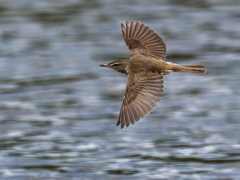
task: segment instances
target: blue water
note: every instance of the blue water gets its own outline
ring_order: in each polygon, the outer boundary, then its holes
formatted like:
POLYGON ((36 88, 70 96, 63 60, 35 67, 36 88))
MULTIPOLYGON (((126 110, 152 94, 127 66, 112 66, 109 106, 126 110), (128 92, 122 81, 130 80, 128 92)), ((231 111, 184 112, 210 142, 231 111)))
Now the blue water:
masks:
POLYGON ((191 180, 208 179, 240 179, 240 58, 240 3, 234 0, 224 1, 207 0, 203 1, 176 0, 166 1, 117 1, 103 0, 99 1, 55 0, 50 1, 4 0, 0 2, 0 180, 72 180, 85 179, 89 180, 122 179, 132 180, 159 179, 187 179, 191 180), (129 57, 129 52, 121 35, 120 24, 133 19, 146 23, 162 36, 167 46, 168 55, 166 61, 184 64, 200 64, 208 66, 208 72, 204 75, 174 73, 164 76, 164 92, 161 101, 154 111, 133 126, 121 129, 116 124, 127 80, 127 76, 106 68, 102 68, 97 65, 129 57))

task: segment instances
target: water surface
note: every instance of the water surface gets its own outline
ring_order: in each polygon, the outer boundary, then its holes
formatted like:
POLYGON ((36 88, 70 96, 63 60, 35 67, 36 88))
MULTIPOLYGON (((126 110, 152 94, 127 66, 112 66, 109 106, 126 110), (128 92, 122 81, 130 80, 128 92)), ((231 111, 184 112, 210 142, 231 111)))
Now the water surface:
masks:
POLYGON ((200 1, 118 1, 103 0, 99 1, 49 1, 5 0, 0 3, 0 176, 2 180, 22 180, 43 179, 47 180, 110 179, 240 179, 240 75, 239 71, 240 41, 240 4, 236 1, 214 1, 210 0, 200 1), (133 126, 121 130, 116 124, 126 84, 127 76, 108 69, 100 68, 99 64, 126 58, 130 55, 121 35, 120 24, 133 19, 146 23, 162 36, 166 43, 168 52, 167 61, 185 64, 202 64, 208 66, 208 73, 204 75, 174 73, 164 76, 164 92, 161 101, 153 112, 133 126))

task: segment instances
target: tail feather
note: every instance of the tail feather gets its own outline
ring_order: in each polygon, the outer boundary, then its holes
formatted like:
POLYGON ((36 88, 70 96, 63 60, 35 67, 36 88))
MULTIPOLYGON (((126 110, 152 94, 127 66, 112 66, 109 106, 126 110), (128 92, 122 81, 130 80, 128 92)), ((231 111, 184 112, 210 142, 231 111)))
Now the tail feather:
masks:
POLYGON ((206 68, 206 66, 202 65, 183 65, 181 66, 187 67, 200 68, 206 68))
POLYGON ((178 72, 191 73, 200 74, 204 74, 208 71, 205 69, 207 67, 203 65, 177 65, 173 68, 173 72, 178 72))

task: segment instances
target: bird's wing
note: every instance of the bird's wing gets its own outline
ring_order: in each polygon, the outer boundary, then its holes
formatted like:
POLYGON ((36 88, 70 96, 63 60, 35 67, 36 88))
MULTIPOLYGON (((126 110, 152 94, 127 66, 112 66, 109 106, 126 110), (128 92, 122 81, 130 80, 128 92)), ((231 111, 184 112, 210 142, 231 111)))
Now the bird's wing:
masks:
POLYGON ((131 22, 127 21, 126 22, 126 29, 122 23, 121 25, 122 33, 125 41, 130 51, 131 56, 140 55, 144 55, 150 57, 156 58, 160 60, 165 60, 166 54, 166 46, 162 38, 152 29, 148 26, 147 26, 143 23, 132 20, 131 22))
POLYGON ((148 114, 155 108, 157 104, 160 100, 163 90, 163 79, 162 75, 156 72, 150 72, 152 73, 147 73, 129 74, 128 77, 128 81, 124 97, 117 124, 117 127, 120 123, 122 129, 126 124, 127 128, 130 124, 133 124, 139 120, 141 118, 148 114))

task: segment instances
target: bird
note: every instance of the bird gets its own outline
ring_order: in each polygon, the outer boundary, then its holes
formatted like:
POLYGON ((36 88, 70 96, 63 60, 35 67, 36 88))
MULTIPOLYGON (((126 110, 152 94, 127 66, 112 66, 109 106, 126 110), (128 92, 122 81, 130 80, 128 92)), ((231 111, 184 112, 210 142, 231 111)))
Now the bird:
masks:
POLYGON ((134 20, 126 21, 126 26, 121 23, 122 34, 125 42, 130 52, 130 59, 117 60, 106 64, 98 65, 102 67, 107 67, 117 71, 128 75, 128 78, 123 100, 116 126, 121 125, 121 129, 137 122, 142 118, 149 114, 156 106, 162 96, 163 90, 163 76, 172 72, 177 72, 201 74, 206 74, 206 66, 202 65, 183 65, 165 61, 167 52, 165 43, 162 38, 155 31, 145 24, 134 20))

